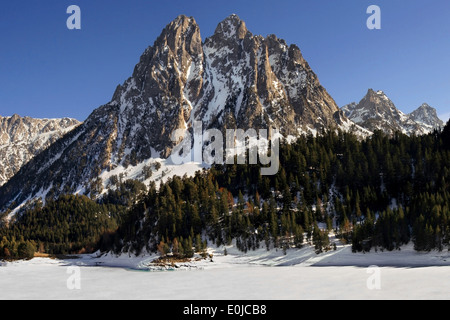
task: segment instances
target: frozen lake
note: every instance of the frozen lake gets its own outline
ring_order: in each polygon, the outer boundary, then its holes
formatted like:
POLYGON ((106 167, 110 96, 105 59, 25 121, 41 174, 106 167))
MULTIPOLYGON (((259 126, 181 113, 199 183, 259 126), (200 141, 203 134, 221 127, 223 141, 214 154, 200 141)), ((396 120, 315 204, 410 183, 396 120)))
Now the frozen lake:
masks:
POLYGON ((448 254, 416 254, 407 250, 402 253, 398 252, 401 259, 396 258, 397 266, 393 266, 394 253, 352 255, 347 248, 319 256, 309 255, 306 250, 289 251, 287 255, 276 252, 266 253, 262 251, 243 256, 216 256, 214 263, 208 262, 199 263, 198 269, 170 271, 155 271, 127 269, 125 261, 136 266, 146 260, 104 257, 102 261, 110 266, 116 265, 121 267, 96 267, 91 265, 99 261, 88 256, 78 260, 68 260, 64 261, 41 258, 4 264, 0 268, 0 299, 107 299, 192 300, 261 300, 342 299, 450 299, 450 269, 447 258, 448 254), (376 269, 363 265, 383 262, 387 264, 376 269), (343 261, 351 262, 347 256, 351 257, 355 266, 347 266, 343 261), (423 266, 427 260, 439 265, 423 266), (409 262, 413 262, 411 267, 399 266, 409 262))

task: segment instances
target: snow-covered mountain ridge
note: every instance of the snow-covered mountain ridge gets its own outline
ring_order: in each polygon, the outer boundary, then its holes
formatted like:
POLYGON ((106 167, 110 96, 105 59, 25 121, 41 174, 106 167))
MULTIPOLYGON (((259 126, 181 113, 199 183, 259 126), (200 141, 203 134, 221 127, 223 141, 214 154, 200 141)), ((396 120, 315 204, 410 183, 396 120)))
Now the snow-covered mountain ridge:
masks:
MULTIPOLYGON (((194 18, 181 15, 166 26, 153 44, 144 51, 131 76, 122 85, 118 85, 110 102, 94 110, 84 122, 66 134, 32 159, 0 189, 0 211, 7 208, 11 203, 22 204, 35 198, 57 197, 62 194, 85 194, 94 198, 102 194, 111 184, 111 179, 121 175, 148 183, 160 180, 174 174, 183 175, 184 168, 173 168, 169 156, 179 141, 171 141, 172 134, 181 129, 187 134, 192 134, 194 122, 201 121, 204 130, 215 128, 223 131, 227 129, 262 129, 277 128, 286 139, 290 140, 304 133, 316 133, 323 129, 350 131, 364 137, 370 135, 372 127, 347 117, 345 108, 341 110, 322 85, 296 45, 290 45, 273 35, 265 37, 252 34, 238 16, 232 15, 219 23, 213 35, 202 41, 200 29, 194 18), (157 171, 154 165, 158 162, 164 167, 157 171)), ((396 112, 394 105, 388 105, 385 123, 403 120, 406 116, 396 112)), ((411 133, 421 126, 416 121, 405 120, 411 133)), ((196 164, 185 169, 191 173, 203 164, 196 164)), ((372 98, 382 101, 389 99, 374 94, 372 98)), ((350 118, 355 118, 356 113, 349 111, 350 118)), ((424 116, 416 115, 426 124, 424 116)))
POLYGON ((444 123, 438 118, 436 110, 425 103, 412 113, 406 114, 399 110, 383 91, 376 91, 369 89, 365 97, 358 103, 353 102, 341 108, 343 112, 351 121, 372 132, 375 130, 381 130, 391 135, 394 131, 399 131, 408 135, 415 134, 417 135, 430 133, 435 129, 444 128, 444 123))
POLYGON ((68 118, 56 119, 36 119, 28 117, 21 117, 17 114, 10 117, 0 117, 0 157, 1 161, 0 168, 0 186, 17 173, 22 166, 32 159, 35 155, 44 150, 54 142, 81 123, 77 120, 68 118))
POLYGON ((156 159, 166 160, 177 143, 171 140, 172 133, 180 129, 191 133, 194 121, 202 121, 204 131, 211 128, 222 130, 231 128, 248 129, 262 129, 277 128, 286 137, 293 137, 306 132, 316 133, 323 128, 338 128, 341 122, 350 127, 349 121, 343 116, 335 102, 321 85, 296 45, 290 45, 273 35, 265 37, 253 35, 238 16, 232 15, 219 23, 213 35, 203 42, 199 27, 194 18, 181 15, 167 25, 153 44, 144 51, 130 78, 117 87, 110 102, 98 108, 80 125, 31 161, 0 190, 0 208, 4 208, 13 201, 20 204, 35 197, 57 196, 64 193, 83 193, 94 197, 102 193, 108 182, 109 172, 138 168, 145 163, 152 163, 156 159))

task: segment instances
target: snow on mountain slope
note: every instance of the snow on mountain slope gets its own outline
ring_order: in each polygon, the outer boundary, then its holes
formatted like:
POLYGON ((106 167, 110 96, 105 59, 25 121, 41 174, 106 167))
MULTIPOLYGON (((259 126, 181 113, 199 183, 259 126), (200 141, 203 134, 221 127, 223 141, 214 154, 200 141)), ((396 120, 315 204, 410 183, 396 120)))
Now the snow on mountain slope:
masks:
POLYGON ((411 119, 425 127, 430 129, 430 131, 434 129, 439 129, 444 127, 444 123, 437 115, 436 109, 432 107, 425 103, 423 103, 420 107, 408 115, 411 119))
POLYGON ((37 154, 45 149, 62 136, 80 124, 77 120, 68 118, 58 119, 35 119, 28 117, 21 117, 17 115, 9 117, 0 117, 0 186, 4 184, 15 174, 19 171, 21 167, 33 158, 37 154))
POLYGON ((386 95, 383 91, 376 91, 369 89, 367 94, 358 104, 354 102, 345 106, 341 109, 350 120, 362 127, 371 132, 375 130, 381 130, 391 135, 396 130, 408 135, 415 134, 419 135, 428 133, 443 126, 443 122, 437 117, 436 110, 425 103, 415 111, 410 114, 406 114, 396 108, 394 104, 386 95))
MULTIPOLYGON (((150 178, 139 172, 152 161, 160 161, 164 166, 174 147, 181 141, 171 141, 172 134, 181 128, 187 134, 192 134, 194 121, 201 121, 204 129, 215 128, 222 130, 233 128, 245 129, 261 129, 278 128, 284 137, 296 137, 299 133, 310 132, 315 133, 324 128, 339 128, 335 115, 339 110, 335 102, 320 84, 317 77, 303 57, 298 47, 288 44, 272 35, 265 38, 253 35, 236 15, 231 15, 218 25, 213 35, 203 42, 195 19, 181 15, 167 25, 151 47, 146 49, 134 69, 132 76, 116 89, 111 101, 95 110, 83 123, 36 157, 23 170, 0 189, 0 208, 5 209, 13 200, 18 205, 39 195, 43 199, 48 196, 55 197, 64 193, 82 193, 95 197, 105 192, 112 172, 116 175, 124 174, 147 182, 157 179, 157 172, 150 178)), ((165 169, 165 177, 182 171, 168 168, 165 169)), ((339 115, 340 121, 348 122, 344 115, 339 115)))

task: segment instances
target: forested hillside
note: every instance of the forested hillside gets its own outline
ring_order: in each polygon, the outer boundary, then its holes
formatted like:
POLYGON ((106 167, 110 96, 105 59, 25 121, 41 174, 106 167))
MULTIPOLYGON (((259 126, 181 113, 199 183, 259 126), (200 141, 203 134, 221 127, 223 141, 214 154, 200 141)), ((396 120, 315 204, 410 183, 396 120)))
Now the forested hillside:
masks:
POLYGON ((230 244, 233 240, 242 252, 261 247, 287 249, 301 246, 311 241, 318 252, 332 248, 327 233, 333 230, 341 240, 352 244, 354 251, 394 250, 413 240, 416 250, 424 251, 448 249, 450 237, 449 186, 450 178, 450 124, 443 131, 421 136, 408 136, 398 133, 388 136, 379 131, 362 141, 350 133, 323 132, 316 137, 311 136, 300 138, 294 143, 280 145, 280 170, 276 176, 260 176, 260 165, 232 165, 216 166, 207 171, 199 172, 193 178, 175 177, 159 185, 153 184, 147 189, 129 181, 128 188, 111 192, 102 200, 94 201, 83 197, 67 196, 27 211, 14 223, 2 227, 0 234, 4 239, 0 244, 0 252, 4 255, 10 241, 17 239, 33 241, 38 248, 54 252, 75 252, 97 250, 140 253, 144 250, 189 257, 211 245, 230 244), (133 190, 125 195, 129 201, 123 201, 124 190, 133 190))
POLYGON ((144 185, 136 181, 128 180, 118 186, 117 190, 111 191, 100 201, 94 201, 86 196, 72 195, 64 195, 55 200, 48 200, 44 206, 39 200, 28 209, 16 217, 15 221, 6 222, 4 217, 0 229, 0 258, 11 259, 29 257, 35 252, 54 254, 61 254, 91 252, 103 247, 101 242, 108 239, 109 235, 114 233, 122 222, 123 217, 127 211, 127 206, 131 205, 145 189, 144 185))
POLYGON ((450 232, 448 198, 449 164, 450 156, 447 126, 442 134, 435 132, 426 136, 410 137, 400 134, 389 137, 379 132, 362 142, 350 134, 329 132, 315 138, 311 136, 291 144, 284 144, 280 151, 280 172, 274 176, 261 176, 259 165, 245 166, 239 165, 217 166, 206 173, 200 173, 193 179, 176 177, 160 187, 159 193, 154 185, 146 198, 131 209, 126 221, 119 229, 116 235, 125 245, 113 248, 117 251, 132 249, 135 253, 144 250, 156 250, 159 245, 165 245, 166 250, 180 249, 180 244, 201 246, 200 241, 206 237, 209 242, 218 245, 231 242, 234 238, 239 249, 243 251, 255 249, 260 246, 285 248, 301 246, 306 240, 311 240, 319 252, 329 245, 326 234, 333 229, 344 241, 351 242, 355 251, 370 250, 371 248, 393 250, 413 240, 417 250, 442 249, 448 245, 450 232))

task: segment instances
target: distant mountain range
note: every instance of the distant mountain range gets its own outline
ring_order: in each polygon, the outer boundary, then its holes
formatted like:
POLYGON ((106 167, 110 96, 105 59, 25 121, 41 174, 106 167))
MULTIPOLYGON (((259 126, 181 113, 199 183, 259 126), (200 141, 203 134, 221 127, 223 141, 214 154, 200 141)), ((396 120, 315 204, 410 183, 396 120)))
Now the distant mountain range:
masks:
POLYGON ((369 89, 365 97, 358 103, 353 102, 343 107, 342 110, 349 119, 360 126, 372 132, 375 130, 381 130, 388 134, 398 131, 408 135, 415 134, 417 135, 429 133, 435 129, 444 128, 444 122, 438 118, 436 110, 425 103, 412 113, 406 114, 396 108, 394 104, 386 95, 383 91, 376 91, 369 89))
POLYGON ((232 15, 220 22, 212 36, 202 40, 199 27, 194 19, 182 15, 167 25, 151 47, 146 48, 134 70, 132 76, 116 89, 110 102, 98 108, 81 124, 69 118, 46 123, 26 118, 0 118, 2 127, 8 127, 0 135, 2 161, 0 169, 0 183, 10 179, 0 190, 0 210, 7 208, 14 200, 17 206, 36 197, 54 197, 66 193, 82 193, 93 196, 101 193, 108 183, 105 173, 114 170, 118 173, 122 168, 139 167, 155 158, 167 158, 176 144, 169 138, 175 130, 181 129, 191 133, 194 121, 202 121, 204 129, 213 128, 224 130, 228 128, 253 129, 277 127, 285 138, 296 137, 305 133, 317 134, 321 129, 343 130, 367 136, 377 128, 389 133, 398 130, 411 135, 425 133, 444 125, 436 116, 436 110, 425 104, 409 115, 400 112, 383 92, 370 90, 358 104, 352 103, 340 109, 322 85, 296 45, 290 45, 273 35, 265 37, 253 35, 238 16, 232 15), (23 125, 21 136, 11 133, 23 125))
POLYGON ((19 171, 21 167, 33 158, 37 154, 44 150, 65 134, 81 123, 77 120, 68 118, 58 119, 35 119, 28 117, 21 117, 17 114, 10 117, 0 117, 0 157, 1 161, 0 168, 0 186, 10 179, 11 177, 19 171))

